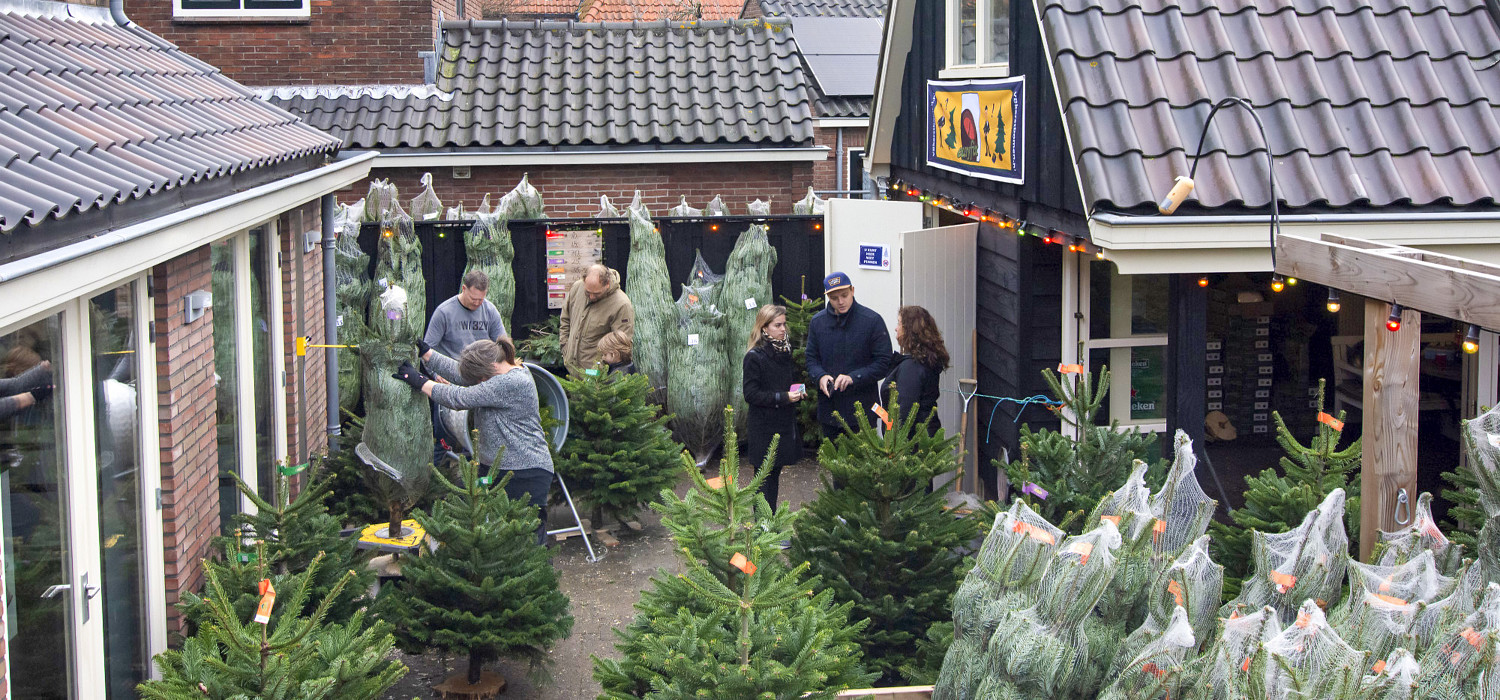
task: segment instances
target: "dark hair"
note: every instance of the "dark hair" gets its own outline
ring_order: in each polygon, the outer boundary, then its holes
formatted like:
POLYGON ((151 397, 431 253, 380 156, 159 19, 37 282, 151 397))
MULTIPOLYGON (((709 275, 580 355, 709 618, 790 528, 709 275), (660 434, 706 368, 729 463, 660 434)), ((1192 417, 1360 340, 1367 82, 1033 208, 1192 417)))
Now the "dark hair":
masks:
POLYGON ((918 306, 902 306, 898 311, 897 341, 902 351, 927 366, 939 372, 949 367, 950 359, 940 331, 931 315, 925 308, 918 306))
POLYGON ((464 348, 458 360, 460 377, 468 386, 477 385, 495 376, 494 364, 502 361, 517 365, 514 345, 509 337, 501 336, 496 341, 482 340, 474 341, 464 348))
POLYGON ((489 280, 488 275, 483 271, 479 269, 473 269, 465 274, 462 281, 462 286, 468 288, 484 291, 488 291, 489 280))

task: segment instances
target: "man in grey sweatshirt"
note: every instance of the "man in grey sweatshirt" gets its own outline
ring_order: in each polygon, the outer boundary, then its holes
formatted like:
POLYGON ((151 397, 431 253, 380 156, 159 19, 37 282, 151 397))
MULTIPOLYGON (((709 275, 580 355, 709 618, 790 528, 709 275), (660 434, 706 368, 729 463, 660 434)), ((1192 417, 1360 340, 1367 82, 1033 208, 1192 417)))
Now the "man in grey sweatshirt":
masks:
MULTIPOLYGON (((474 269, 464 275, 459 293, 443 302, 435 309, 423 339, 426 344, 449 358, 456 358, 471 343, 477 340, 494 340, 506 334, 503 322, 497 308, 486 298, 490 280, 484 271, 474 269)), ((460 443, 450 436, 441 418, 437 404, 433 404, 432 411, 434 438, 433 462, 440 465, 449 450, 457 450, 460 443)))

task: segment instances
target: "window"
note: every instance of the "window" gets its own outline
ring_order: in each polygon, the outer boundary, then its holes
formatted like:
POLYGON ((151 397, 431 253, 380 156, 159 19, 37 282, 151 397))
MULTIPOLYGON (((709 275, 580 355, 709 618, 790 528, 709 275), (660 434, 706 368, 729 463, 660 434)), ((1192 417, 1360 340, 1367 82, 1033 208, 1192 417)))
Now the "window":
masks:
POLYGON ((1166 351, 1169 315, 1167 277, 1163 275, 1120 275, 1110 262, 1090 261, 1087 280, 1088 336, 1086 341, 1088 369, 1097 373, 1104 365, 1110 368, 1109 405, 1095 418, 1103 424, 1114 418, 1124 425, 1134 425, 1146 430, 1164 430, 1166 415, 1166 351))
POLYGON ((975 73, 988 76, 1007 73, 1009 61, 1011 1, 1007 0, 948 0, 950 11, 948 51, 948 66, 950 70, 976 69, 975 73))
POLYGON ((850 148, 847 152, 847 160, 848 170, 846 182, 846 189, 851 190, 848 194, 850 198, 874 198, 873 189, 873 183, 868 179, 864 169, 865 150, 861 148, 850 148))
POLYGON ((174 18, 225 18, 242 19, 265 18, 306 18, 310 16, 309 0, 174 0, 174 18))

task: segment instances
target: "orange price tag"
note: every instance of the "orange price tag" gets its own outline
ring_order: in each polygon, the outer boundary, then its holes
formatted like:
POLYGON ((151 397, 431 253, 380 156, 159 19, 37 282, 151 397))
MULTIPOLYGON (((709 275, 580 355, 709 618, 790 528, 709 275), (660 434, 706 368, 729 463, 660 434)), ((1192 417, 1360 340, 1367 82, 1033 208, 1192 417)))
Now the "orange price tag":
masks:
POLYGON ((1377 661, 1372 668, 1372 672, 1375 674, 1380 674, 1385 670, 1386 666, 1386 662, 1382 659, 1377 661))
POLYGON ((730 560, 731 565, 739 569, 747 575, 753 574, 757 569, 756 565, 745 557, 742 553, 736 552, 730 560))
POLYGON ((1270 580, 1276 587, 1278 593, 1285 594, 1295 585, 1297 579, 1296 576, 1279 572, 1272 570, 1269 575, 1270 580))
POLYGON ((1483 641, 1483 637, 1470 626, 1460 633, 1464 640, 1476 649, 1482 649, 1483 641))
POLYGON ((879 417, 884 424, 886 429, 889 430, 893 429, 893 423, 888 414, 888 413, 882 406, 876 405, 873 409, 873 411, 877 417, 879 417))
POLYGON ((1079 563, 1086 565, 1094 547, 1093 543, 1085 542, 1075 542, 1070 545, 1067 550, 1069 552, 1079 554, 1081 558, 1079 563))
POLYGON ((1337 419, 1325 412, 1320 412, 1317 417, 1319 422, 1326 424, 1336 431, 1341 432, 1344 426, 1344 422, 1337 419))
POLYGON ((1168 582, 1167 590, 1174 598, 1176 606, 1182 606, 1185 604, 1185 600, 1182 588, 1178 581, 1172 580, 1168 582))
POLYGON ((276 597, 276 592, 269 579, 263 579, 259 585, 259 590, 261 597, 253 620, 258 623, 265 624, 269 623, 271 613, 276 597))
POLYGON ((1384 578, 1384 579, 1379 585, 1378 590, 1382 593, 1389 593, 1393 582, 1393 575, 1391 575, 1384 578))
POLYGON ((717 490, 723 488, 725 481, 724 476, 711 478, 706 480, 707 485, 711 488, 717 490))
POLYGON ((1143 672, 1150 674, 1157 677, 1161 677, 1165 676, 1167 672, 1159 667, 1155 664, 1147 661, 1142 668, 1143 672))
POLYGON ((1165 533, 1166 529, 1166 522, 1158 519, 1153 523, 1153 541, 1154 543, 1160 539, 1161 535, 1165 533))
POLYGON ((1084 370, 1082 364, 1059 364, 1057 370, 1060 374, 1082 374, 1084 370))
POLYGON ((1310 623, 1310 613, 1299 612, 1294 625, 1299 628, 1306 628, 1310 623))
POLYGON ((1052 534, 1041 528, 1017 520, 1012 527, 1013 532, 1025 534, 1032 539, 1042 542, 1049 545, 1055 544, 1055 539, 1052 534))
POLYGON ((1120 524, 1121 520, 1121 516, 1101 516, 1101 521, 1108 521, 1114 524, 1118 528, 1120 524))
POLYGON ((1248 672, 1251 664, 1251 657, 1246 657, 1240 667, 1241 672, 1248 672))
POLYGON ((1374 593, 1374 597, 1382 601, 1392 605, 1406 605, 1408 601, 1397 597, 1379 593, 1374 593))

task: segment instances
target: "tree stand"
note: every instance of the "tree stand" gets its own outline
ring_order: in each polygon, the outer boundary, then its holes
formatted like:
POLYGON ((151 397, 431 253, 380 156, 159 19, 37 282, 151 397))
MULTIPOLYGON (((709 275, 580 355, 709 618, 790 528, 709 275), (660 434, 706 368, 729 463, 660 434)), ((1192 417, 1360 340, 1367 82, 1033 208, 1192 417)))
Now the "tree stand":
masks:
POLYGON ((440 698, 460 700, 481 700, 497 696, 507 688, 506 677, 488 670, 481 672, 479 681, 473 684, 469 683, 466 671, 461 671, 450 676, 432 688, 440 698))
POLYGON ((600 560, 593 549, 584 524, 579 515, 573 500, 560 474, 555 474, 555 478, 563 493, 575 524, 574 526, 545 532, 549 536, 554 536, 561 540, 575 533, 581 535, 588 552, 588 560, 591 564, 600 560))

